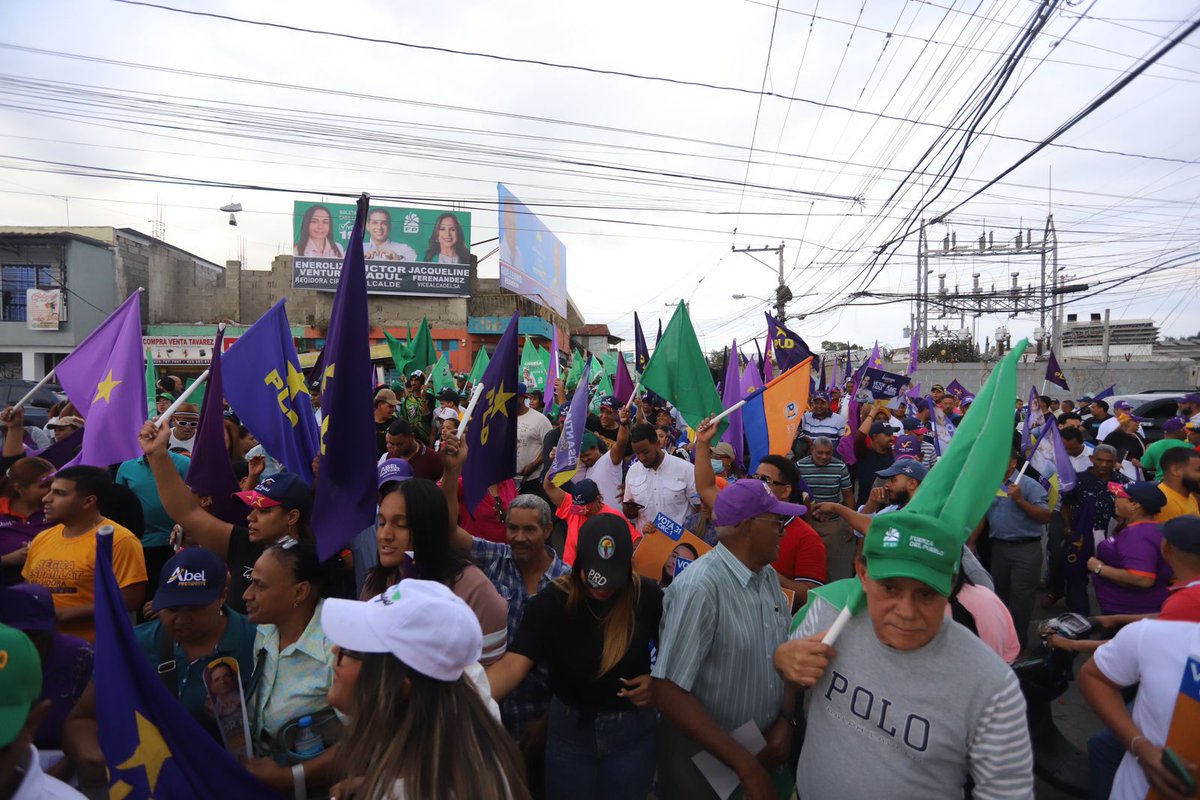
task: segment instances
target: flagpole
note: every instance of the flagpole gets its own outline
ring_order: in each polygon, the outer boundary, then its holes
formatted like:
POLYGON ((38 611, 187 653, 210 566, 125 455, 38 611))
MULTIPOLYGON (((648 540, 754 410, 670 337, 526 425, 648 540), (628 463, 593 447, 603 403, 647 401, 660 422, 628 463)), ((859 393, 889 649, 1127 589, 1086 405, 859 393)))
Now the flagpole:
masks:
POLYGON ((724 410, 706 422, 702 422, 700 426, 697 430, 702 431, 715 424, 721 420, 735 412, 747 404, 747 399, 743 399, 724 410))
POLYGON ((641 377, 639 373, 638 378, 634 385, 632 392, 624 407, 627 412, 632 407, 636 400, 641 384, 641 377))
POLYGON ((37 391, 46 385, 54 376, 56 370, 52 369, 17 402, 12 406, 15 408, 23 407, 27 401, 31 399, 37 391))
POLYGON ((180 406, 187 401, 190 396, 206 381, 209 375, 209 371, 207 368, 192 384, 184 389, 179 398, 174 401, 154 422, 156 428, 161 428, 166 423, 180 406))
POLYGON ((471 396, 458 429, 457 435, 461 440, 465 435, 466 428, 472 417, 476 405, 483 391, 484 387, 482 381, 473 387, 471 396))

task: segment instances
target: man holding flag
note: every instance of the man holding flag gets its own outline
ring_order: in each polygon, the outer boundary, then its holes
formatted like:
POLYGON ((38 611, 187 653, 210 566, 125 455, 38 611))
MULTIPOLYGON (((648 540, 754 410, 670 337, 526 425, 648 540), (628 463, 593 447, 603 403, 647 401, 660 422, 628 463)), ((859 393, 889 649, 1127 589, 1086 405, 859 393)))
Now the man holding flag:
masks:
POLYGON ((1004 474, 1011 437, 1011 397, 1015 394, 1016 362, 1026 345, 1022 343, 999 365, 980 394, 977 410, 965 418, 961 432, 905 509, 873 518, 856 566, 857 578, 828 586, 838 589, 814 600, 797 632, 775 653, 775 666, 790 685, 809 690, 808 726, 796 774, 798 795, 805 798, 860 797, 865 787, 886 787, 890 797, 959 797, 969 776, 975 798, 1027 800, 1033 797, 1032 753, 1021 691, 1011 668, 979 639, 947 617, 947 604, 959 570, 963 542, 987 509, 1004 474), (866 613, 853 613, 865 597, 866 613))

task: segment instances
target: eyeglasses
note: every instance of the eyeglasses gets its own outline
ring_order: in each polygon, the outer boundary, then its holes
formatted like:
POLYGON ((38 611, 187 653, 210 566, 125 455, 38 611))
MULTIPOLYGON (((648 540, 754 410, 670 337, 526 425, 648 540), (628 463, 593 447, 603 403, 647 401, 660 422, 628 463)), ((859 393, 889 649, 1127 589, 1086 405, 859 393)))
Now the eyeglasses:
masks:
POLYGON ((340 667, 344 656, 360 662, 364 660, 364 654, 360 652, 343 648, 339 648, 336 658, 335 663, 336 666, 340 667))
POLYGON ((765 523, 769 529, 773 529, 777 535, 781 534, 786 530, 787 521, 776 517, 754 517, 753 521, 765 523))
POLYGON ((755 474, 750 477, 775 487, 784 488, 791 488, 791 484, 787 482, 774 480, 765 475, 755 474))
POLYGON ((173 425, 179 427, 191 428, 195 428, 199 426, 199 421, 185 420, 179 420, 177 419, 173 421, 173 425))

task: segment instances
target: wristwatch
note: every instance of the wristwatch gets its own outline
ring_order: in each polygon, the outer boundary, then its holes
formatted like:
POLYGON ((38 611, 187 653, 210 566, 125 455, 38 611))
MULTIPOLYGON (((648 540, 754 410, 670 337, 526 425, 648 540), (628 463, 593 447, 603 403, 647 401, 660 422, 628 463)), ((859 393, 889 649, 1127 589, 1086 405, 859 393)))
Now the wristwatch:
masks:
POLYGON ((1101 562, 1093 571, 1094 574, 1100 576, 1102 570, 1105 565, 1101 562))

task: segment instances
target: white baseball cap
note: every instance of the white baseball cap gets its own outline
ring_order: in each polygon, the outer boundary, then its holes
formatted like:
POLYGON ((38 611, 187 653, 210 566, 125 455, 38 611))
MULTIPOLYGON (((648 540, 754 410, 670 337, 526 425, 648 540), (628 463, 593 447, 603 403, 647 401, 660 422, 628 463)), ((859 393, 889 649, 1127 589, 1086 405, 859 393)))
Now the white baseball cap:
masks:
POLYGON ((330 599, 324 600, 321 622, 327 636, 340 647, 366 653, 389 653, 416 671, 433 679, 449 682, 458 680, 468 666, 478 661, 482 653, 482 632, 480 624, 471 608, 443 584, 419 579, 407 579, 368 601, 330 599))

